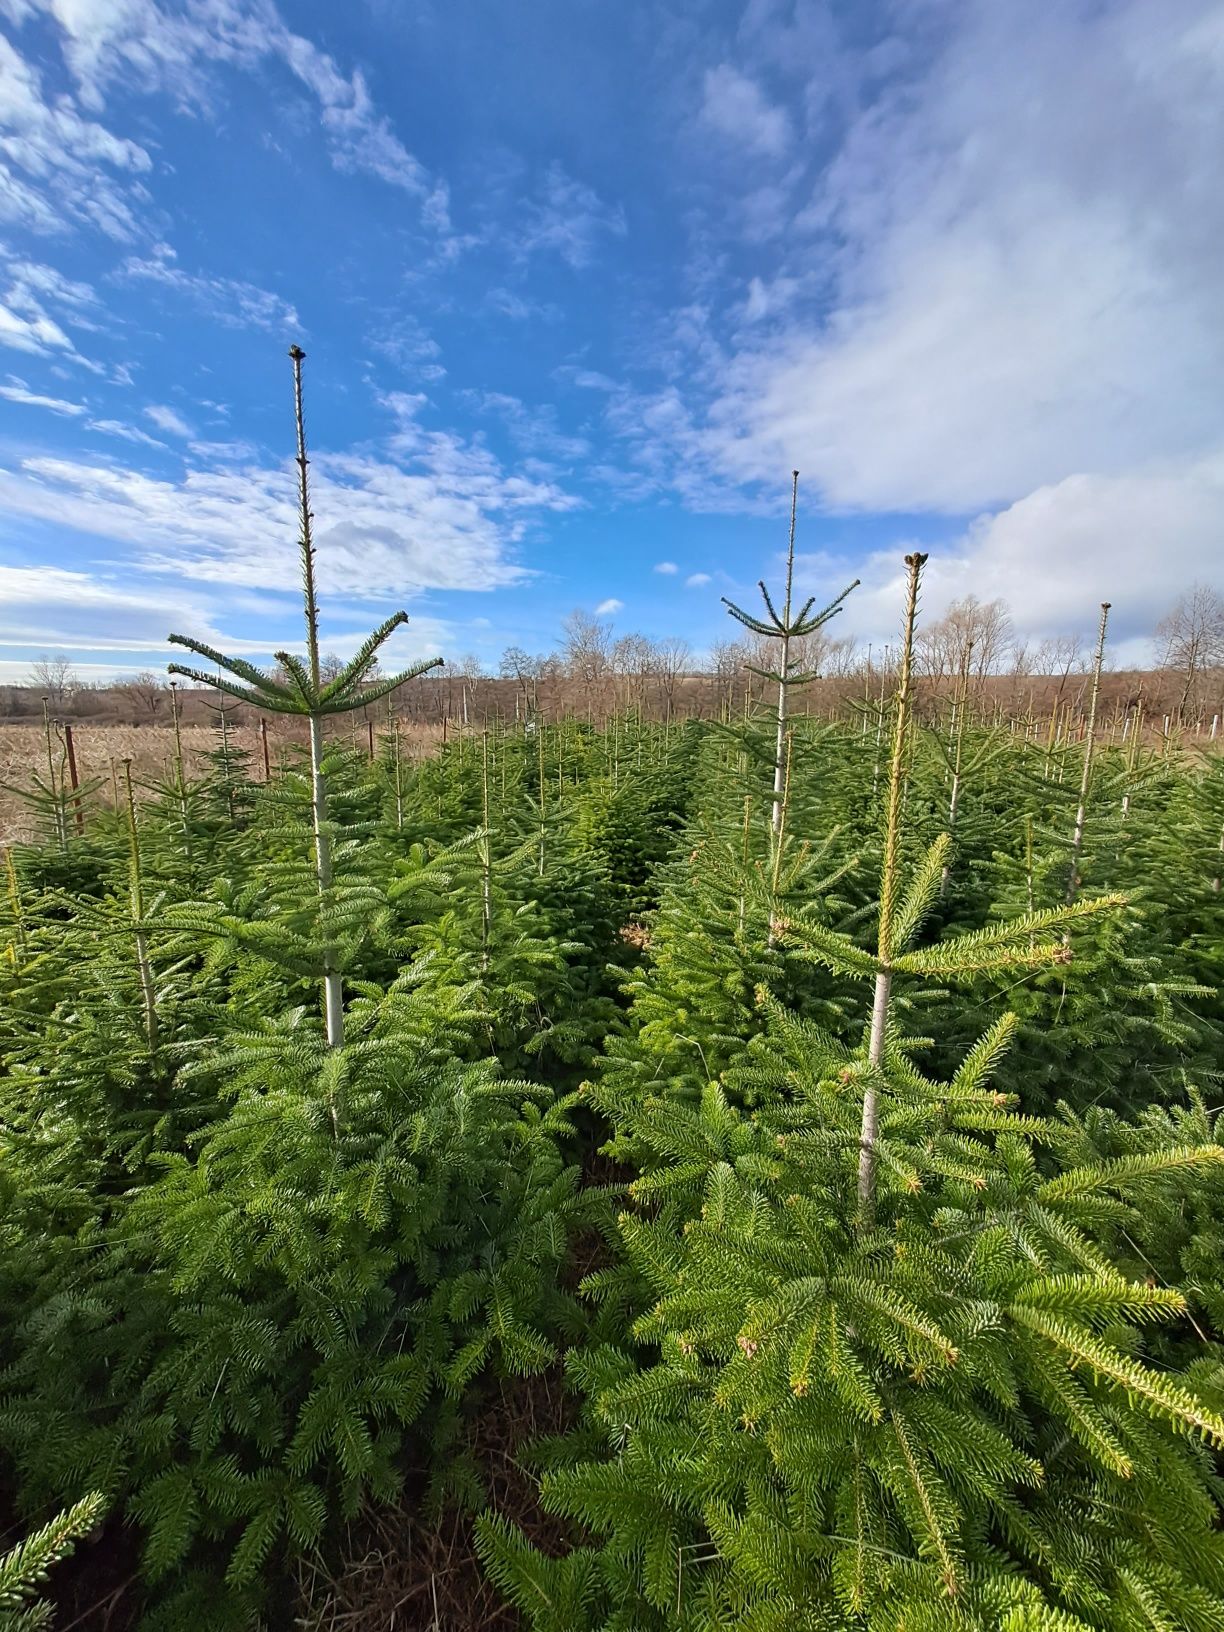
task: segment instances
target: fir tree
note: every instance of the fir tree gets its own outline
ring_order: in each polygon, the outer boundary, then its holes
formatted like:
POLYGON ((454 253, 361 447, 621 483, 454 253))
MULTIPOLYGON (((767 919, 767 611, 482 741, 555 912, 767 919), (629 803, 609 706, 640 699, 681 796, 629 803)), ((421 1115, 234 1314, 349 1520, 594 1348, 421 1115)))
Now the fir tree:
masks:
POLYGON ((1090 1160, 1060 1126, 1023 1113, 991 1083, 1018 1023, 1004 1012, 944 1079, 918 1064, 929 1043, 897 1027, 905 988, 936 979, 974 990, 989 976, 1062 966, 1074 953, 1063 938, 1121 904, 1115 899, 1062 903, 920 945, 920 932, 938 898, 947 835, 901 869, 910 657, 921 557, 911 557, 905 643, 894 723, 876 947, 871 952, 801 908, 788 915, 784 936, 821 968, 874 988, 860 1038, 844 1040, 762 992, 766 1024, 742 1057, 693 1102, 644 1089, 609 1105, 623 1147, 647 1154, 619 1224, 623 1261, 587 1280, 611 1334, 628 1312, 631 1336, 572 1356, 571 1375, 589 1399, 583 1431, 545 1449, 544 1504, 580 1523, 595 1540, 562 1560, 543 1559, 499 1520, 482 1530, 491 1572, 540 1632, 569 1625, 617 1629, 849 1627, 979 1629, 1041 1625, 1139 1632, 1158 1606, 1168 1625, 1206 1630, 1224 1606, 1224 1553, 1211 1448, 1224 1444, 1219 1367, 1181 1377, 1144 1359, 1148 1328, 1186 1315, 1181 1293, 1124 1271, 1116 1231, 1171 1187, 1220 1170, 1219 1144, 1139 1136, 1125 1154, 1090 1160))
MULTIPOLYGON (((225 692, 257 708, 306 717, 309 726, 316 872, 321 911, 325 919, 332 887, 333 863, 323 731, 324 718, 366 707, 438 664, 439 658, 367 684, 368 677, 386 640, 409 619, 403 610, 392 615, 364 642, 353 659, 332 679, 325 682, 321 672, 315 566, 302 393, 302 364, 305 354, 296 344, 289 350, 293 365, 299 487, 299 551, 302 571, 307 660, 305 664, 287 651, 275 654, 285 679, 264 673, 242 659, 230 658, 190 637, 172 633, 170 640, 200 655, 234 678, 211 678, 200 671, 172 663, 170 671, 225 692)), ((343 995, 332 949, 325 946, 321 970, 326 1031, 330 1046, 339 1046, 344 1040, 343 995)))
POLYGON ((93 1492, 0 1558, 0 1632, 34 1632, 51 1624, 50 1605, 30 1602, 46 1579, 50 1568, 71 1553, 76 1543, 94 1527, 103 1512, 105 1499, 93 1492))
POLYGON ((813 614, 816 597, 812 597, 792 616, 792 604, 797 494, 799 471, 792 472, 792 495, 784 603, 781 618, 777 613, 764 582, 758 584, 767 613, 764 620, 746 612, 723 597, 730 614, 745 627, 764 640, 778 640, 777 671, 752 669, 777 685, 772 825, 775 836, 780 831, 782 819, 782 799, 785 770, 785 749, 788 694, 791 688, 806 685, 819 676, 816 670, 804 671, 791 655, 791 643, 814 634, 840 610, 843 602, 860 581, 856 580, 821 611, 813 614))

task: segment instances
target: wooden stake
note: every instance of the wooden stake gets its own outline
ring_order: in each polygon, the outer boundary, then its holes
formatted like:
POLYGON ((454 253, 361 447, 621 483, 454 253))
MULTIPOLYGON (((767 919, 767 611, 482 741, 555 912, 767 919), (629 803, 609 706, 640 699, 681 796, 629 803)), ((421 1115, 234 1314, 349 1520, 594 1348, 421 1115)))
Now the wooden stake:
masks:
POLYGON ((65 722, 63 728, 68 770, 73 799, 76 826, 78 834, 83 834, 85 830, 85 821, 83 808, 79 793, 79 780, 72 727, 70 723, 65 722))

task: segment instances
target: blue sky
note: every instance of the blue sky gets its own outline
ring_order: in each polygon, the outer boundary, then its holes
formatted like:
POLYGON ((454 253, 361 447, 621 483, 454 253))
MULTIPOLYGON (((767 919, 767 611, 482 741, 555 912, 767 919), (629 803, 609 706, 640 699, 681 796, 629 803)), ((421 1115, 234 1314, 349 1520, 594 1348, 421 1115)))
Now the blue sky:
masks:
POLYGON ((718 602, 777 570, 792 465, 803 471, 799 542, 803 584, 817 594, 862 576, 843 625, 865 641, 891 638, 904 550, 929 548, 928 612, 967 592, 1004 598, 1032 637, 1095 627, 1097 602, 1112 599, 1119 659, 1139 655, 1158 615, 1195 579, 1224 590, 1224 283, 1219 274, 1224 237, 1224 4, 1195 0, 1045 0, 1036 8, 983 0, 750 0, 745 4, 347 0, 0 0, 0 677, 20 677, 40 652, 66 651, 89 676, 163 665, 172 627, 255 655, 298 638, 288 343, 304 345, 326 648, 349 652, 380 613, 403 604, 413 620, 396 656, 549 649, 571 608, 607 609, 618 629, 687 636, 696 650, 732 633, 718 602))

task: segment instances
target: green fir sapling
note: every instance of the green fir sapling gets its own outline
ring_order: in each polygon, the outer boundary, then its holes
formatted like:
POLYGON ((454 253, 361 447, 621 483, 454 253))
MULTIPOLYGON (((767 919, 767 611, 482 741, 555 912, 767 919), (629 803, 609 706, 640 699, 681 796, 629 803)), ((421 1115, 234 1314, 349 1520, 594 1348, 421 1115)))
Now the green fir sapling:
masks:
MULTIPOLYGON (((896 992, 933 978, 971 988, 984 977, 1065 963, 1064 933, 1119 904, 1114 897, 1039 910, 922 946, 915 943, 938 895, 946 835, 900 878, 909 683, 904 660, 893 737, 876 952, 796 911, 785 932, 818 965, 875 988, 861 1043, 846 1043, 762 993, 770 1024, 726 1087, 753 1090, 749 1114, 712 1081, 697 1106, 647 1091, 616 1106, 621 1143, 646 1157, 620 1225, 623 1262, 587 1280, 608 1314, 628 1310, 630 1336, 573 1356, 570 1372, 589 1400, 581 1434, 547 1448, 544 1506, 579 1522, 592 1539, 559 1561, 534 1552, 502 1518, 486 1522, 481 1537, 492 1574, 540 1632, 699 1632, 733 1626, 757 1632, 999 1632, 1139 1632, 1154 1625, 1209 1632, 1224 1610, 1224 1550, 1211 1448, 1224 1446, 1218 1379, 1181 1377, 1143 1359, 1147 1328, 1185 1310, 1179 1292, 1130 1278, 1108 1256, 1119 1225, 1157 1191, 1219 1165, 1221 1146, 1140 1140, 1124 1157, 1081 1164, 1058 1126, 1021 1113, 990 1084, 1016 1023, 1000 1015, 944 1082, 925 1075, 915 1059, 925 1043, 898 1030, 896 992)), ((909 647, 922 557, 911 557, 907 622, 909 647)))
POLYGON ((92 1492, 0 1557, 0 1632, 39 1632, 51 1626, 51 1605, 33 1600, 46 1581, 50 1568, 70 1554, 77 1543, 97 1525, 105 1509, 104 1497, 92 1492))
POLYGON ((819 677, 816 670, 801 670, 797 661, 791 657, 791 643, 812 635, 841 610, 842 604, 858 583, 857 579, 821 611, 814 614, 815 597, 810 597, 797 613, 792 612, 797 493, 799 473, 796 469, 792 474, 792 492, 785 592, 782 616, 778 615, 764 581, 758 584, 766 610, 765 619, 748 613, 724 597, 724 602, 732 616, 746 628, 766 641, 778 641, 777 670, 752 668, 752 672, 777 684, 776 731, 773 765, 773 799, 771 824, 776 838, 782 829, 788 695, 792 687, 799 688, 819 677))
MULTIPOLYGON (((321 908, 326 909, 333 882, 332 835, 328 814, 328 782, 324 762, 324 718, 365 707, 442 662, 438 658, 375 681, 368 680, 381 648, 395 631, 408 621, 406 611, 393 614, 364 642, 353 659, 329 682, 321 674, 315 567, 302 394, 302 363, 306 354, 296 345, 289 349, 293 365, 299 501, 299 549, 302 574, 307 659, 305 664, 286 650, 276 654, 285 678, 268 675, 240 658, 231 658, 191 637, 172 633, 169 640, 200 655, 235 679, 215 677, 179 664, 170 665, 171 672, 221 690, 258 709, 306 717, 309 728, 316 877, 321 908)), ((328 1045, 336 1048, 344 1043, 344 1014, 341 981, 332 950, 325 947, 322 970, 323 1006, 328 1045)))

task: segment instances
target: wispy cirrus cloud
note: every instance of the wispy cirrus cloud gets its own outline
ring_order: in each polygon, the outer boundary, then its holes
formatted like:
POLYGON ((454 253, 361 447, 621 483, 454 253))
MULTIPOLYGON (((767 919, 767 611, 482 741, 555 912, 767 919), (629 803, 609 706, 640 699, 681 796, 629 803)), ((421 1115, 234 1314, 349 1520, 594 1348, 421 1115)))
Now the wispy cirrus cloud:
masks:
POLYGON ((158 404, 150 404, 144 408, 143 412, 146 418, 161 431, 185 439, 192 437, 194 433, 191 426, 178 411, 168 405, 158 404))
POLYGON ((111 418, 91 418, 87 423, 87 429, 135 444, 160 449, 166 445, 141 429, 126 422, 111 418))
POLYGON ((786 108, 769 100, 756 80, 732 64, 722 63, 705 71, 699 117, 702 123, 741 153, 745 151, 770 158, 779 158, 787 152, 793 140, 792 121, 786 108))
POLYGON ((553 162, 548 168, 537 191, 523 201, 516 245, 518 254, 525 258, 539 252, 551 252, 575 270, 585 267, 594 258, 600 239, 623 237, 628 230, 623 208, 606 204, 590 186, 570 176, 561 164, 553 162))
POLYGON ((46 355, 58 352, 67 355, 74 355, 75 349, 71 341, 60 326, 46 314, 21 314, 0 300, 0 344, 23 352, 46 355))
POLYGON ((152 283, 187 299, 226 326, 241 328, 256 327, 289 334, 301 330, 301 321, 294 305, 276 294, 245 281, 223 276, 188 272, 179 265, 175 251, 166 243, 158 243, 149 256, 129 256, 122 265, 122 273, 127 279, 152 283))
MULTIPOLYGON (((448 189, 405 147, 387 115, 377 108, 362 69, 343 70, 334 56, 288 26, 271 0, 198 0, 185 10, 153 0, 101 0, 87 5, 58 0, 9 0, 9 10, 19 23, 36 14, 49 16, 59 31, 65 61, 83 107, 100 112, 115 84, 146 91, 169 91, 188 112, 207 109, 217 94, 211 71, 222 65, 252 71, 268 66, 282 67, 311 96, 335 168, 347 174, 366 174, 420 199, 423 223, 442 236, 450 232, 448 189)), ((77 119, 101 156, 149 169, 149 155, 135 145, 121 143, 113 155, 105 145, 118 141, 99 127, 77 119)))
POLYGON ((163 646, 167 632, 188 617, 204 639, 223 644, 226 638, 216 627, 214 609, 199 599, 172 590, 124 584, 89 573, 47 566, 23 567, 0 565, 0 645, 79 649, 102 652, 145 652, 163 646))
MULTIPOLYGON (((580 508, 582 502, 551 479, 507 469, 485 446, 417 423, 421 403, 402 394, 388 401, 398 423, 384 451, 315 452, 312 457, 312 496, 321 585, 327 593, 348 599, 358 583, 364 595, 413 595, 427 589, 484 590, 520 582, 528 575, 517 549, 542 518, 580 508)), ((122 547, 128 570, 244 589, 283 588, 297 579, 297 519, 294 481, 289 466, 219 460, 210 450, 177 477, 79 457, 32 455, 0 475, 0 515, 33 519, 122 547)))
POLYGON ((3 266, 3 294, 0 298, 0 344, 35 355, 61 357, 90 368, 91 364, 80 355, 65 325, 88 329, 97 327, 97 296, 90 285, 67 278, 47 264, 18 256, 6 245, 0 244, 0 262, 3 266))
POLYGON ((76 224, 86 224, 119 241, 138 236, 136 205, 145 197, 139 178, 151 170, 152 160, 143 145, 112 134, 104 125, 83 115, 69 98, 47 96, 41 73, 24 58, 9 39, 0 34, 0 220, 19 224, 39 234, 57 234, 76 224))
POLYGON ((516 322, 525 322, 535 319, 547 322, 555 322, 561 317, 561 310, 555 303, 534 298, 519 291, 500 286, 489 289, 484 301, 489 310, 496 314, 516 322))
MULTIPOLYGON (((267 660, 275 648, 299 651, 304 647, 299 610, 292 601, 259 607, 261 619, 276 632, 257 639, 239 635, 223 625, 224 609, 208 591, 125 583, 93 572, 0 565, 0 647, 115 655, 115 662, 73 664, 77 671, 106 681, 152 664, 158 667, 183 653, 168 645, 169 632, 180 631, 235 655, 267 660)), ((458 637, 451 622, 428 614, 413 616, 385 648, 390 665, 403 665, 454 646, 458 637)), ((348 659, 369 633, 368 612, 361 607, 346 617, 343 610, 333 616, 325 632, 327 651, 348 659)), ((29 660, 0 659, 0 677, 24 682, 29 676, 29 660)))
POLYGON ((529 404, 513 394, 488 391, 466 391, 461 398, 479 413, 495 416, 503 422, 514 445, 524 452, 567 461, 579 460, 591 452, 591 444, 587 437, 565 432, 560 428, 555 407, 551 404, 529 404))
POLYGON ((79 417, 88 412, 83 404, 30 391, 23 381, 11 379, 8 384, 0 385, 0 396, 21 406, 38 407, 64 417, 79 417))

